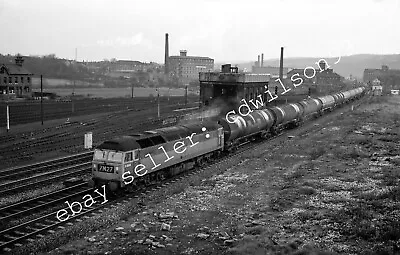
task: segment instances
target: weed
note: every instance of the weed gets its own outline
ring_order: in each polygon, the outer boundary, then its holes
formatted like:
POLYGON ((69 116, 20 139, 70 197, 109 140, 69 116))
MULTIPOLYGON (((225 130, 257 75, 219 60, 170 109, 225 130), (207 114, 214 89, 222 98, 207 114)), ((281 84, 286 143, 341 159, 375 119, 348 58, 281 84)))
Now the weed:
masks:
POLYGON ((185 190, 185 185, 183 184, 181 185, 176 185, 176 188, 175 186, 172 190, 171 188, 171 193, 172 195, 181 193, 182 192, 185 190))
POLYGON ((261 226, 254 226, 256 227, 251 227, 246 230, 245 233, 249 235, 259 235, 263 233, 264 231, 263 227, 261 226))
POLYGON ((314 219, 316 215, 316 213, 312 211, 308 210, 307 211, 303 211, 298 213, 297 216, 297 217, 300 221, 305 222, 308 220, 314 219))
POLYGON ((337 158, 346 159, 347 159, 368 158, 370 155, 362 150, 357 146, 352 146, 349 148, 344 148, 336 149, 335 148, 334 153, 337 158))
POLYGON ((315 160, 317 159, 326 153, 325 149, 321 147, 322 148, 313 148, 310 153, 310 158, 311 160, 315 160))
POLYGON ((299 188, 299 193, 301 194, 308 195, 308 196, 312 195, 316 193, 316 190, 313 188, 308 186, 304 186, 299 188))
POLYGON ((395 201, 400 201, 400 186, 393 186, 389 188, 389 191, 379 196, 379 199, 385 199, 385 198, 394 200, 395 201))
POLYGON ((362 145, 366 146, 364 145, 369 145, 373 143, 373 141, 372 137, 364 135, 362 136, 358 136, 353 139, 356 144, 362 145))
POLYGON ((195 179, 192 179, 189 181, 189 185, 192 186, 198 186, 202 183, 201 182, 200 178, 194 178, 195 179))

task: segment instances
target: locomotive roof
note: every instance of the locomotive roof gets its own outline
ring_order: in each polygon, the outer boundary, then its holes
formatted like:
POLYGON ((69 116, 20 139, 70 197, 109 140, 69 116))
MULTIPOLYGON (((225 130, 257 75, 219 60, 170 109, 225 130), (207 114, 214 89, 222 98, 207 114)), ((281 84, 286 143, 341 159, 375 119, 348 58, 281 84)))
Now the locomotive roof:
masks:
POLYGON ((104 142, 97 147, 97 149, 101 149, 119 151, 126 151, 133 150, 137 148, 139 148, 139 146, 137 143, 135 138, 131 136, 119 136, 121 137, 116 137, 110 140, 104 142))
POLYGON ((104 142, 96 148, 103 149, 119 151, 128 151, 138 149, 142 149, 148 147, 157 145, 176 140, 184 139, 194 133, 198 134, 203 133, 202 128, 204 127, 206 128, 206 132, 216 130, 220 127, 217 123, 211 122, 207 122, 199 123, 179 125, 157 129, 140 133, 129 135, 124 136, 116 137, 110 140, 104 142))

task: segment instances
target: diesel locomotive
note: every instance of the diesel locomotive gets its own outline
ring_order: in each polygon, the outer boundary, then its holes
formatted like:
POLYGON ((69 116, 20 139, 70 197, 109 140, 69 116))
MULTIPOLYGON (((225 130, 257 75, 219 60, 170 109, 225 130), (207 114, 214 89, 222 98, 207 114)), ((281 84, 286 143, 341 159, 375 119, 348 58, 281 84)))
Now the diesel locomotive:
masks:
POLYGON ((206 162, 221 155, 237 149, 243 143, 260 138, 274 135, 284 129, 296 126, 312 116, 318 116, 350 101, 360 98, 365 92, 364 86, 354 89, 322 97, 306 99, 300 102, 255 110, 246 116, 236 115, 231 115, 227 118, 223 117, 217 121, 208 121, 162 128, 135 134, 118 137, 104 142, 95 149, 92 164, 92 178, 89 183, 91 187, 106 185, 110 191, 114 191, 134 188, 137 185, 146 184, 172 176, 196 166, 201 166, 206 162))

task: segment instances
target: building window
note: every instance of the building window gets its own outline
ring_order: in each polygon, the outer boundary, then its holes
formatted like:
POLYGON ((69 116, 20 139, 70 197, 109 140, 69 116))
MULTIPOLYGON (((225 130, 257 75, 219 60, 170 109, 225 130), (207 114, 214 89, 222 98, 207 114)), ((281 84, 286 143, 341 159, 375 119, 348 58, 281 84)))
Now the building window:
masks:
POLYGON ((13 83, 12 82, 12 77, 9 77, 9 84, 13 83))
POLYGON ((18 77, 14 77, 16 78, 14 80, 17 85, 18 82, 18 77))
POLYGON ((8 83, 7 82, 7 77, 4 77, 3 80, 4 84, 8 83))
POLYGON ((31 78, 29 77, 27 77, 27 82, 30 83, 31 82, 31 78))
POLYGON ((24 77, 21 77, 21 83, 24 83, 24 77))

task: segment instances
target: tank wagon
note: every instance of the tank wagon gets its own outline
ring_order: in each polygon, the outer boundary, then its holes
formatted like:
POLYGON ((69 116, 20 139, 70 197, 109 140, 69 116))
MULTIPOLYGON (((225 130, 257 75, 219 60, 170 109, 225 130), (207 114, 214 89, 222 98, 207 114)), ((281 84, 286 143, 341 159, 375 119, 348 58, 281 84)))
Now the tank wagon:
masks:
POLYGON ((195 166, 200 166, 205 162, 218 157, 223 153, 228 153, 236 149, 244 143, 263 137, 275 134, 283 129, 296 126, 306 119, 321 115, 326 111, 334 108, 361 97, 365 91, 364 87, 316 98, 310 98, 294 104, 288 104, 276 107, 255 110, 246 116, 232 115, 227 119, 223 118, 216 122, 212 121, 195 123, 187 125, 178 125, 115 138, 104 142, 95 149, 92 164, 92 178, 90 182, 91 187, 105 185, 109 190, 114 191, 131 188, 142 183, 146 184, 177 174, 195 166))

